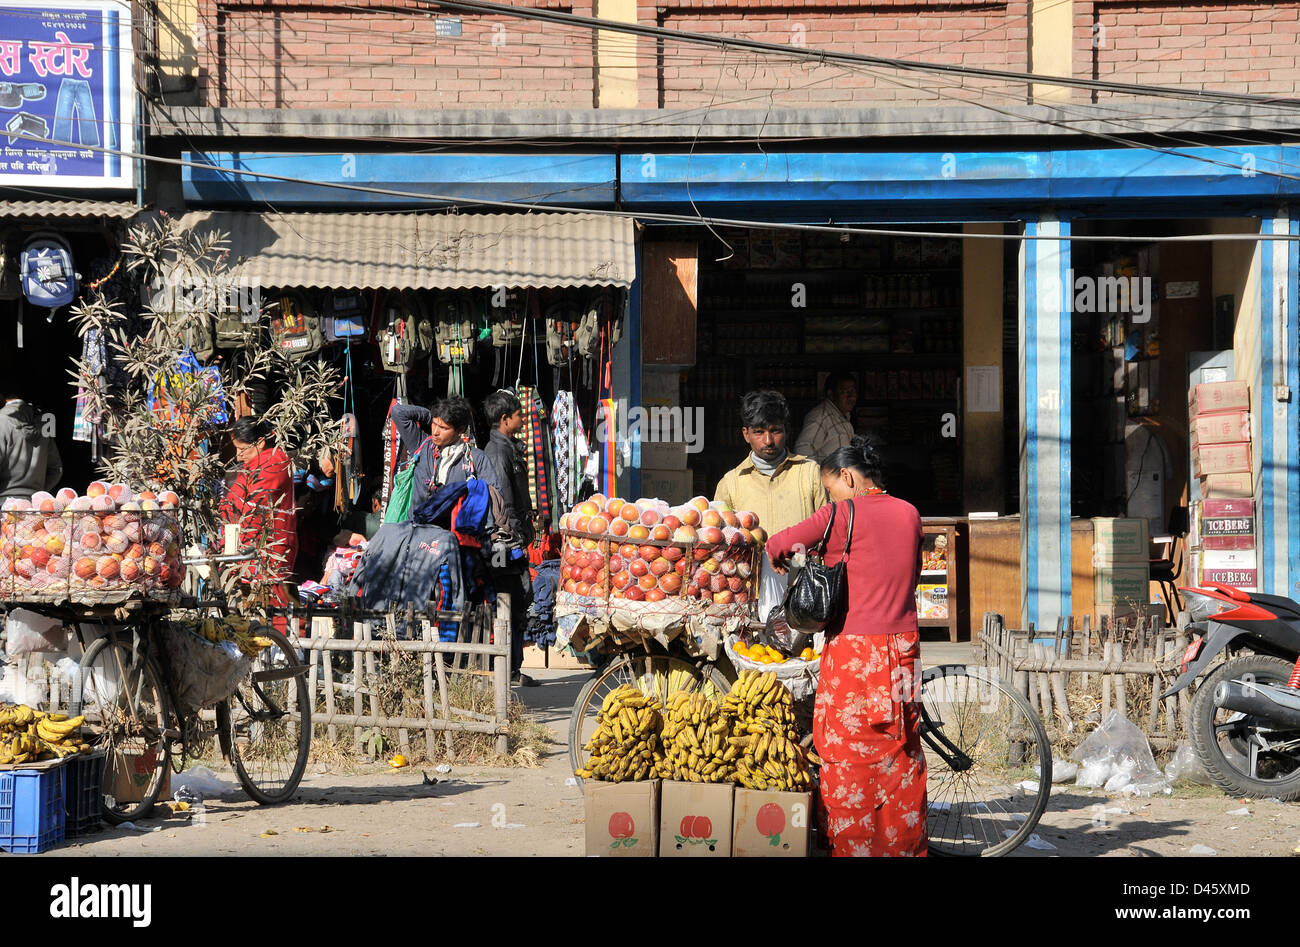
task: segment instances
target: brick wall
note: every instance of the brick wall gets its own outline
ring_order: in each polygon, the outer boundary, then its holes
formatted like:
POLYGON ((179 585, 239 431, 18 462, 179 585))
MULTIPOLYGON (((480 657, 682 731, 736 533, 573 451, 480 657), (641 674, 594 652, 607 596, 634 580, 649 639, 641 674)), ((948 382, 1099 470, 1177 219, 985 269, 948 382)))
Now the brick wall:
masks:
MULTIPOLYGON (((560 107, 591 108, 595 103, 595 65, 592 33, 512 18, 461 16, 461 37, 437 36, 435 19, 452 16, 406 0, 351 0, 344 11, 329 3, 294 0, 263 0, 256 2, 200 0, 200 90, 204 105, 259 108, 391 108, 560 107)), ((592 0, 517 0, 515 5, 550 9, 587 16, 593 15, 592 0)))
MULTIPOLYGON (((1076 76, 1127 82, 1289 96, 1300 95, 1300 3, 1295 0, 1195 2, 1184 0, 1143 0, 1075 2, 1074 65, 1076 76)), ((1080 91, 1080 97, 1090 97, 1090 92, 1080 91)), ((1101 92, 1100 101, 1110 97, 1101 92)))
MULTIPOLYGON (((641 22, 666 28, 731 36, 779 44, 822 48, 875 56, 1018 71, 1027 69, 1028 29, 1026 0, 946 0, 823 0, 817 4, 780 0, 659 0, 640 4, 641 22)), ((895 106, 943 103, 971 95, 956 88, 959 80, 936 77, 933 73, 904 74, 892 69, 857 69, 837 64, 783 63, 768 54, 735 50, 726 53, 694 44, 664 43, 662 74, 642 67, 638 103, 643 107, 683 108, 732 103, 751 108, 800 106, 820 107, 895 106)), ((656 54, 654 40, 642 43, 642 63, 656 54)), ((966 79, 967 90, 994 88, 983 81, 966 79)), ((1015 90, 1023 102, 1023 85, 1015 90)))

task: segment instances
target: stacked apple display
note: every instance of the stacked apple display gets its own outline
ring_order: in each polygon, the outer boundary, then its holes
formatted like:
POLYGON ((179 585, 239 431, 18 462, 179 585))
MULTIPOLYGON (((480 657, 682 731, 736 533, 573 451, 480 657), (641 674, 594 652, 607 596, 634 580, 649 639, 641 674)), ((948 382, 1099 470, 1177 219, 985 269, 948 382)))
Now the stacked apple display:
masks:
POLYGON ((76 598, 83 593, 134 590, 145 592, 178 588, 185 574, 180 558, 179 498, 172 492, 133 491, 124 485, 96 481, 81 495, 71 488, 34 494, 29 500, 10 498, 0 508, 0 598, 76 598))
POLYGON ((561 531, 565 538, 562 571, 562 589, 567 595, 606 600, 613 609, 627 602, 696 601, 706 606, 753 606, 760 554, 766 535, 753 512, 731 510, 723 503, 698 497, 677 508, 657 499, 623 500, 595 495, 561 518, 561 531))

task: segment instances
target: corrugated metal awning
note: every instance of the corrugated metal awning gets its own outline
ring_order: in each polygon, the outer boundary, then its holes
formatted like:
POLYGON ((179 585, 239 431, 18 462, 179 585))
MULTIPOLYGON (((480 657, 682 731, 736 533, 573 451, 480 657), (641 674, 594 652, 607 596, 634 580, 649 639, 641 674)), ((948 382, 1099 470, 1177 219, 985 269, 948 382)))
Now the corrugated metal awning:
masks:
POLYGON ((186 214, 180 224, 196 233, 215 231, 226 233, 232 266, 229 277, 271 287, 394 289, 470 288, 499 286, 550 287, 594 285, 630 286, 635 272, 633 218, 611 215, 548 213, 529 214, 327 213, 263 213, 199 211, 186 214))
POLYGON ((129 202, 88 201, 0 201, 0 218, 36 218, 40 217, 61 218, 104 217, 119 219, 127 219, 136 215, 140 208, 129 202))

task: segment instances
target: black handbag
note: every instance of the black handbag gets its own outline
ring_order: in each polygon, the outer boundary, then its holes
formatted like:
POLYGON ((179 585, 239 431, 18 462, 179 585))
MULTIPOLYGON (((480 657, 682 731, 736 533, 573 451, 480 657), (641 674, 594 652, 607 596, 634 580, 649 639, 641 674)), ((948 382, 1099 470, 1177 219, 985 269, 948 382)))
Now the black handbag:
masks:
POLYGON ((850 499, 848 532, 843 558, 834 566, 826 566, 823 559, 834 524, 837 504, 832 505, 831 515, 825 532, 817 548, 806 553, 807 563, 789 589, 782 604, 786 621, 792 629, 810 635, 822 630, 845 610, 847 590, 846 568, 851 546, 854 524, 854 503, 850 499))

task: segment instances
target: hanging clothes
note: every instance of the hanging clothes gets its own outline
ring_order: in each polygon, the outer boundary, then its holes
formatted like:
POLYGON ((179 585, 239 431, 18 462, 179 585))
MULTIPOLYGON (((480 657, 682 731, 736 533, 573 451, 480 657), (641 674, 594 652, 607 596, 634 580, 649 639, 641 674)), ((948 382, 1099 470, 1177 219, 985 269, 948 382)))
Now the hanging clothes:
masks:
POLYGON ((574 504, 576 489, 574 474, 574 457, 576 446, 574 440, 574 419, 576 415, 572 393, 558 390, 553 407, 552 433, 556 460, 556 491, 557 503, 561 509, 570 509, 574 504))
POLYGON ((517 392, 524 409, 525 426, 522 435, 526 456, 530 498, 534 510, 543 521, 553 521, 554 480, 552 476, 553 453, 547 414, 537 388, 521 387, 517 392))

